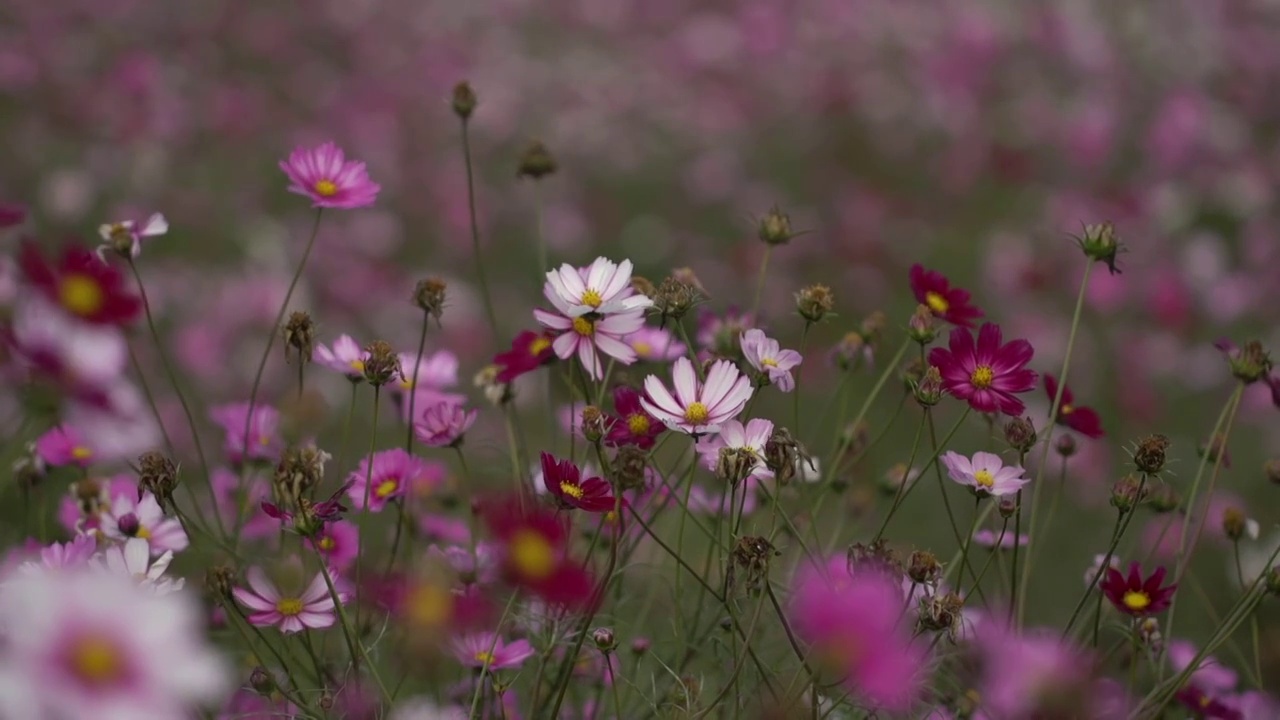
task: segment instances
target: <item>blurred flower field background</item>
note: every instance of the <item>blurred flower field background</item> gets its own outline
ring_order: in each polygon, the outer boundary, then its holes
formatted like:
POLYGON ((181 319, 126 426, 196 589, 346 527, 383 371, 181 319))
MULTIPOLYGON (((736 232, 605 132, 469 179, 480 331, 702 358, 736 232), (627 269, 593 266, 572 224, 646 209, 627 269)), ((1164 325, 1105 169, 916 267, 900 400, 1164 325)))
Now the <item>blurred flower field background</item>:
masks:
MULTIPOLYGON (((17 263, 24 241, 54 262, 67 244, 99 245, 99 225, 163 213, 168 233, 142 239, 136 267, 165 355, 140 315, 124 329, 135 361, 124 372, 155 398, 134 426, 99 435, 98 457, 33 471, 29 445, 66 420, 67 403, 15 370, 0 398, 6 460, 17 469, 5 489, 3 541, 19 555, 74 537, 77 487, 118 475, 136 484, 139 454, 164 449, 178 467, 177 506, 213 518, 204 476, 221 473, 227 501, 254 474, 264 490, 240 505, 268 552, 238 557, 190 532, 168 575, 184 578, 227 682, 185 696, 223 718, 285 702, 252 671, 266 665, 279 685, 296 652, 302 678, 313 672, 301 643, 252 614, 240 625, 265 631, 246 646, 207 571, 230 567, 240 604, 275 603, 245 573, 296 553, 307 570, 272 570, 273 582, 310 584, 312 604, 355 593, 399 598, 382 565, 413 578, 451 549, 480 565, 466 505, 524 482, 536 490, 544 450, 592 476, 609 456, 583 438, 582 411, 624 382, 643 394, 650 373, 670 387, 669 361, 609 364, 608 383, 584 378, 571 357, 515 380, 501 406, 473 381, 523 331, 538 331, 547 271, 627 259, 655 287, 671 276, 697 284, 704 301, 680 321, 701 360, 739 350, 739 333, 754 327, 801 354, 793 393, 758 386, 747 412, 788 430, 818 462, 748 515, 748 527, 773 539, 763 571, 780 589, 820 582, 802 541, 840 568, 851 545, 884 538, 904 562, 916 550, 934 552, 955 581, 953 511, 962 532, 974 518, 974 499, 947 479, 941 450, 996 453, 1032 478, 1018 521, 1026 534, 1033 494, 1052 523, 1021 549, 1034 574, 1023 596, 1010 587, 1010 550, 969 549, 995 617, 1016 597, 1016 627, 1064 628, 1114 537, 1120 500, 1137 499, 1115 557, 1177 580, 1177 637, 1156 638, 1133 620, 1134 649, 1107 650, 1129 625, 1105 608, 1101 671, 1140 699, 1183 668, 1224 624, 1279 545, 1280 417, 1265 370, 1243 387, 1229 432, 1212 433, 1237 384, 1247 341, 1280 349, 1280 6, 1261 0, 1156 3, 875 0, 352 2, 177 4, 12 0, 0 11, 0 195, 6 307, 39 285, 17 263), (308 442, 332 455, 313 500, 329 498, 350 475, 364 488, 368 453, 405 444, 408 392, 374 394, 323 363, 302 364, 275 323, 315 226, 314 248, 284 310, 309 313, 313 343, 385 341, 412 360, 426 319, 414 292, 426 277, 447 283, 447 301, 424 335, 434 389, 479 412, 459 448, 416 446, 423 497, 401 488, 422 513, 388 561, 397 510, 347 513, 371 556, 327 588, 310 552, 262 511, 277 463, 308 442), (910 278, 915 264, 941 273, 1003 332, 1034 347, 1035 388, 1019 395, 1042 443, 1021 454, 1007 443, 1007 415, 967 412, 953 391, 924 415, 911 388, 930 349, 906 340, 919 298, 910 278), (381 187, 368 207, 315 211, 280 169, 292 152, 333 141, 381 187), (1050 422, 1054 398, 1042 376, 1060 376, 1067 356, 1073 405, 1095 409, 1105 434, 1096 438, 1050 422), (241 470, 243 408, 256 391, 255 404, 280 411, 261 469, 241 470), (826 285, 834 307, 815 323, 797 314, 797 293, 826 285), (1135 490, 1141 452, 1156 434, 1168 438, 1167 461, 1135 490), (1111 269, 1080 250, 1105 229, 1122 247, 1111 269), (170 361, 203 442, 198 451, 164 363, 170 361), (895 495, 908 462, 920 483, 898 509, 895 495), (462 82, 475 100, 465 119, 457 112, 462 82)), ((759 614, 761 653, 786 687, 803 653, 779 619, 827 596, 782 597, 778 613, 750 592, 707 650, 692 641, 729 611, 702 595, 687 570, 721 583, 723 558, 704 537, 688 540, 686 569, 655 543, 686 532, 678 507, 648 531, 627 527, 640 550, 619 570, 593 520, 576 521, 583 567, 637 591, 608 588, 580 631, 572 614, 519 632, 501 624, 508 595, 485 586, 485 630, 533 647, 525 666, 478 680, 454 656, 502 665, 472 634, 428 651, 397 615, 398 600, 361 603, 375 657, 350 658, 339 623, 324 631, 325 681, 302 682, 300 716, 387 717, 367 667, 381 665, 411 696, 485 717, 807 717, 820 689, 768 705, 758 666, 738 667, 738 633, 759 614), (559 711, 545 701, 564 654, 585 647, 559 711), (617 649, 592 633, 607 626, 617 649)), ((1168 687, 1166 717, 1276 717, 1276 701, 1250 693, 1280 686, 1280 611, 1269 597, 1211 653, 1239 675, 1168 687)), ((1065 708, 1048 679, 974 701, 983 675, 890 690, 853 672, 848 704, 822 690, 831 717, 937 717, 1031 718, 1050 695, 1060 717, 1104 717, 1098 706, 1065 708)), ((733 543, 714 452, 690 474, 704 499, 700 520, 733 543)), ((940 648, 992 642, 1014 629, 956 622, 950 634, 920 631, 934 663, 940 648)), ((661 441, 673 484, 693 457, 683 435, 661 441)), ((946 308, 933 307, 937 347, 948 348, 946 308)), ((131 262, 106 254, 132 293, 131 262)), ((69 717, 34 705, 11 717, 69 717)), ((884 560, 879 547, 853 549, 854 560, 884 560)), ((1146 717, 1142 705, 1109 717, 1146 717)), ((999 512, 983 526, 999 536, 999 512)), ((1093 623, 1091 594, 1080 626, 1093 623)))

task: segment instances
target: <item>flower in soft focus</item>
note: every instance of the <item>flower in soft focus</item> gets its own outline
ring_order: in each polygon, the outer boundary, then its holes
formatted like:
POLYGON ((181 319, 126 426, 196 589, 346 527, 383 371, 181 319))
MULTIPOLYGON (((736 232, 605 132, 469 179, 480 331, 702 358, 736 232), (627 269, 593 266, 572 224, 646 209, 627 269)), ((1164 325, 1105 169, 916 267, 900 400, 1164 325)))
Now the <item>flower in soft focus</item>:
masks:
POLYGON ((495 550, 487 543, 480 543, 476 545, 474 554, 467 548, 455 545, 450 545, 442 548, 434 543, 427 548, 427 557, 437 559, 453 570, 464 585, 481 584, 488 584, 496 580, 498 570, 495 550))
POLYGON ((585 478, 577 466, 569 460, 558 460, 549 453, 541 452, 542 479, 546 490, 565 508, 574 508, 597 513, 615 510, 616 500, 607 481, 595 476, 589 476, 585 478))
POLYGON ((69 532, 76 534, 100 529, 103 518, 117 498, 137 498, 137 485, 135 479, 128 475, 120 475, 107 479, 86 479, 71 483, 59 506, 57 516, 60 524, 69 532))
POLYGON ((249 403, 239 402, 213 408, 210 412, 210 417, 225 432, 224 451, 229 462, 236 463, 252 460, 277 461, 284 448, 284 443, 279 431, 280 415, 275 408, 261 404, 254 404, 252 418, 248 417, 249 403), (246 444, 246 420, 248 420, 248 440, 246 444))
POLYGON ((646 450, 653 447, 656 437, 666 430, 666 426, 660 422, 652 415, 645 411, 640 393, 630 386, 620 385, 613 390, 614 408, 618 416, 611 418, 605 444, 616 447, 626 445, 633 445, 646 450))
POLYGON ((715 471, 720 461, 722 449, 737 451, 737 455, 744 459, 746 467, 741 468, 742 473, 740 479, 744 480, 750 478, 760 479, 773 477, 774 473, 766 467, 765 456, 765 446, 772 437, 774 426, 771 421, 761 418, 753 418, 744 424, 736 420, 729 420, 722 425, 717 435, 698 445, 697 449, 702 458, 704 466, 715 471))
POLYGON ((381 187, 369 178, 364 162, 347 161, 343 152, 334 142, 327 142, 315 148, 297 148, 279 166, 290 181, 288 191, 311 198, 313 207, 324 208, 353 209, 373 205, 381 187))
POLYGON ((126 340, 118 327, 95 325, 80 321, 39 297, 30 297, 16 305, 10 329, 14 354, 38 375, 51 381, 63 392, 98 405, 107 405, 110 386, 117 384, 125 371, 128 355, 126 340))
POLYGON ((753 392, 749 378, 741 374, 736 365, 729 361, 721 360, 713 364, 700 388, 692 362, 682 357, 672 365, 674 396, 655 375, 649 375, 644 382, 646 397, 641 399, 641 404, 646 411, 670 427, 695 435, 717 433, 724 422, 736 416, 745 406, 753 392))
MULTIPOLYGON (((1096 554, 1090 567, 1086 572, 1084 576, 1084 582, 1087 587, 1094 586, 1096 576, 1100 582, 1103 569, 1103 564, 1107 559, 1107 554, 1096 554)), ((1120 567, 1121 561, 1113 555, 1107 564, 1108 568, 1116 568, 1120 567)))
POLYGON ((1020 634, 996 621, 983 626, 981 632, 976 634, 981 674, 978 690, 983 717, 998 718, 1071 717, 1100 717, 1092 706, 1095 700, 1094 695, 1089 689, 1093 682, 1090 660, 1086 654, 1061 639, 1058 632, 1031 630, 1020 634))
POLYGON ((245 573, 249 588, 237 587, 232 591, 236 600, 252 611, 248 618, 249 622, 258 626, 278 626, 282 633, 296 633, 306 628, 321 629, 329 627, 335 623, 334 603, 323 573, 317 573, 305 590, 296 596, 285 596, 268 578, 262 569, 256 566, 251 568, 245 573))
POLYGON ((698 329, 696 341, 701 347, 723 357, 735 357, 740 349, 739 344, 742 334, 756 325, 755 316, 749 312, 730 307, 720 316, 709 310, 701 310, 698 317, 698 329))
POLYGON ((850 573, 845 558, 831 558, 822 566, 806 565, 797 573, 788 616, 797 635, 810 646, 808 657, 843 681, 852 692, 865 699, 866 704, 894 712, 906 710, 920 693, 923 678, 924 652, 910 637, 907 624, 898 622, 903 610, 902 588, 877 572, 850 573))
POLYGON ((357 383, 363 381, 364 369, 364 352, 360 345, 349 335, 341 335, 334 342, 332 348, 321 343, 316 346, 314 360, 317 364, 342 373, 352 382, 357 383))
POLYGON ((388 717, 388 720, 467 720, 469 711, 453 706, 442 707, 435 704, 430 698, 422 697, 420 698, 411 698, 402 702, 398 702, 388 717))
POLYGON ((673 332, 662 328, 644 327, 622 338, 634 351, 639 360, 653 362, 663 362, 672 361, 685 355, 688 350, 687 346, 675 338, 673 332))
POLYGON ((379 513, 391 499, 402 496, 426 471, 424 460, 399 448, 376 452, 363 459, 354 471, 348 476, 349 486, 346 492, 357 509, 365 509, 367 496, 368 510, 379 513))
MULTIPOLYGON (((1209 692, 1194 684, 1189 683, 1181 688, 1175 693, 1174 698, 1191 712, 1197 720, 1249 720, 1243 713, 1229 704, 1221 697, 1209 692)), ((1267 719, 1275 717, 1268 714, 1267 719)))
POLYGON ((205 615, 197 602, 183 593, 158 595, 139 587, 132 579, 90 570, 22 575, 7 584, 0 608, 0 627, 4 627, 4 642, 0 649, 0 705, 7 718, 30 720, 60 720, 68 718, 178 718, 191 716, 196 705, 219 702, 231 688, 229 669, 201 635, 205 615))
POLYGON ((511 669, 519 667, 526 660, 536 653, 528 641, 523 639, 508 643, 504 643, 501 638, 492 633, 474 633, 454 638, 451 643, 452 651, 460 663, 467 667, 489 670, 511 669))
POLYGON ((426 445, 434 447, 444 447, 453 446, 461 442, 466 432, 474 423, 478 414, 478 410, 466 410, 463 405, 446 401, 430 406, 423 410, 413 427, 416 437, 426 445))
POLYGON ((752 328, 742 335, 740 345, 744 357, 753 368, 784 392, 791 392, 795 386, 795 381, 791 371, 802 362, 802 357, 797 351, 781 349, 778 341, 767 337, 762 330, 752 328))
MULTIPOLYGON (((1205 656, 1191 673, 1187 682, 1202 690, 1214 694, 1233 691, 1238 681, 1237 673, 1212 656, 1205 656)), ((1166 644, 1166 655, 1174 673, 1182 673, 1195 658, 1198 652, 1195 644, 1185 640, 1173 639, 1166 644)))
POLYGON ((959 399, 967 401, 972 409, 986 413, 1002 412, 1008 415, 1020 416, 1026 407, 1014 394, 1030 391, 1035 385, 1036 373, 1024 367, 1033 357, 1033 347, 1025 340, 1019 339, 1004 344, 999 326, 985 322, 979 330, 976 346, 971 331, 965 328, 953 328, 949 338, 949 349, 933 348, 928 357, 929 364, 937 367, 942 376, 944 388, 959 399))
MULTIPOLYGON (((983 547, 1003 549, 1012 549, 1015 545, 1013 532, 1000 532, 984 528, 974 533, 973 541, 983 547)), ((1016 544, 1020 547, 1025 547, 1029 542, 1029 536, 1025 533, 1017 536, 1016 544)))
MULTIPOLYGON (((1074 404, 1074 397, 1069 386, 1064 385, 1061 390, 1061 403, 1056 421, 1090 438, 1099 438, 1105 435, 1102 427, 1100 418, 1095 410, 1089 407, 1074 404)), ((1044 387, 1051 404, 1058 391, 1058 384, 1056 378, 1051 374, 1046 373, 1043 377, 1044 387)))
POLYGON ((127 540, 122 544, 114 545, 105 549, 100 558, 98 566, 109 572, 131 578, 141 586, 155 594, 164 595, 180 591, 186 582, 183 578, 172 579, 163 577, 173 558, 173 551, 167 551, 152 559, 148 540, 135 537, 127 540))
POLYGON ((909 278, 912 291, 918 303, 927 307, 937 317, 958 326, 969 328, 973 326, 974 320, 983 316, 983 312, 971 303, 970 293, 962 289, 952 287, 947 278, 939 272, 927 269, 915 263, 909 270, 909 278))
POLYGON ((1168 608, 1177 585, 1161 587, 1167 572, 1163 566, 1159 567, 1145 580, 1142 575, 1140 562, 1132 562, 1127 575, 1114 568, 1108 568, 1101 584, 1102 591, 1106 597, 1119 611, 1132 616, 1144 616, 1157 614, 1168 608))
POLYGON ((39 560, 26 560, 17 567, 23 572, 41 572, 54 569, 79 568, 84 567, 97 552, 97 541, 92 535, 82 534, 65 543, 53 543, 40 549, 39 560))
POLYGON ((527 499, 511 497, 490 505, 484 509, 484 520, 498 542, 503 574, 507 582, 526 589, 550 603, 571 606, 581 606, 589 600, 593 589, 592 580, 580 563, 569 558, 567 554, 569 539, 568 530, 555 513, 527 499))
POLYGON ((44 462, 51 466, 76 465, 83 468, 91 464, 95 454, 76 430, 68 426, 60 425, 49 430, 37 439, 35 445, 37 453, 44 462))
POLYGON ((439 390, 456 385, 459 362, 455 354, 445 349, 429 355, 424 355, 420 358, 414 353, 401 353, 399 357, 402 369, 402 374, 399 380, 392 385, 393 389, 406 393, 427 390, 439 390))
POLYGON ((21 224, 26 218, 26 211, 23 207, 9 203, 0 202, 0 229, 12 227, 21 224))
POLYGON ((975 453, 971 459, 949 450, 940 459, 952 480, 960 484, 970 487, 976 494, 999 496, 1009 495, 1022 489, 1030 480, 1024 476, 1024 469, 1018 466, 1006 466, 998 455, 980 451, 975 453))
POLYGON ((555 354, 552 347, 553 337, 546 333, 539 333, 525 330, 521 332, 514 338, 510 349, 494 356, 493 363, 500 368, 496 375, 496 382, 509 384, 519 377, 555 360, 555 354))
POLYGON ((165 217, 159 213, 154 213, 141 223, 134 220, 125 220, 99 226, 99 234, 103 242, 97 250, 98 257, 105 262, 106 252, 111 251, 125 258, 136 259, 141 253, 141 239, 160 236, 168 233, 169 225, 165 217))
POLYGON ((28 242, 21 245, 18 260, 26 282, 46 298, 69 314, 91 324, 123 325, 133 320, 142 310, 141 299, 125 290, 125 278, 117 269, 103 263, 87 248, 76 246, 66 247, 57 265, 51 265, 34 245, 28 242))
POLYGON ((151 554, 158 556, 168 551, 180 552, 188 547, 189 540, 179 520, 166 517, 154 495, 145 491, 139 500, 136 495, 118 495, 113 498, 110 511, 102 515, 101 530, 108 538, 123 541, 129 538, 140 538, 148 541, 151 554))
POLYGON ((556 314, 535 308, 534 317, 542 325, 560 334, 553 340, 552 348, 559 358, 568 359, 576 353, 583 367, 591 378, 602 381, 604 372, 597 349, 625 366, 635 362, 636 354, 622 338, 640 329, 644 323, 644 310, 653 304, 649 298, 635 293, 630 281, 632 266, 629 260, 616 264, 604 258, 599 258, 587 268, 576 269, 567 264, 546 274, 544 296, 555 306, 556 314))
POLYGON ((76 429, 88 447, 93 448, 95 462, 106 463, 135 459, 142 453, 156 449, 161 443, 160 427, 139 390, 126 380, 120 380, 105 387, 99 402, 74 397, 64 404, 62 412, 63 423, 76 429))

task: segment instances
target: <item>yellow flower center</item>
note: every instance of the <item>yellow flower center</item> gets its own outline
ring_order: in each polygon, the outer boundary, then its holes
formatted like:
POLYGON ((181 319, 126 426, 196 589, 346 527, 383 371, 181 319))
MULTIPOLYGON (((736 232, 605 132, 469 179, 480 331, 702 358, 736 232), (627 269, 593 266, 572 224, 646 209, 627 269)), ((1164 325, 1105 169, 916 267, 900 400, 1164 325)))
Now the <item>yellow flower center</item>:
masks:
POLYGON ((492 654, 486 651, 477 651, 474 655, 474 659, 484 667, 487 667, 494 662, 494 658, 492 654))
POLYGON ((339 192, 336 184, 330 180, 326 179, 315 181, 314 187, 316 193, 324 197, 331 197, 339 192))
POLYGON ((651 343, 641 340, 631 342, 632 348, 639 357, 644 358, 651 357, 653 350, 651 343))
POLYGON ((994 379, 994 371, 990 366, 984 365, 980 365, 974 369, 971 375, 971 384, 980 389, 984 389, 990 387, 994 379))
POLYGON ((1071 414, 1075 409, 1072 405, 1068 404, 1064 404, 1060 409, 1060 414, 1065 416, 1071 414))
POLYGON ((71 649, 69 657, 72 672, 85 683, 90 685, 103 686, 118 680, 125 674, 126 669, 117 646, 107 638, 97 635, 91 635, 78 640, 71 649))
POLYGON ((572 324, 573 330, 580 335, 588 337, 594 335, 594 324, 586 318, 581 316, 573 319, 572 324))
POLYGON ((538 337, 532 341, 529 347, 530 355, 535 357, 539 355, 552 345, 551 341, 544 337, 538 337))
POLYGON ((651 427, 650 420, 644 414, 638 413, 634 413, 628 417, 627 422, 630 433, 634 435, 645 435, 650 431, 651 427))
POLYGON ((411 622, 417 626, 436 627, 447 621, 451 614, 452 604, 452 597, 447 590, 435 585, 425 584, 414 588, 411 592, 406 605, 407 613, 411 622))
POLYGON ((80 316, 89 316, 95 314, 101 310, 106 298, 101 286, 91 277, 80 274, 71 274, 62 279, 59 285, 59 298, 62 305, 73 314, 80 316))
POLYGON ((386 498, 396 491, 399 487, 399 478, 389 478, 380 483, 375 490, 375 495, 380 498, 386 498))
POLYGON ((349 361, 349 366, 354 373, 357 374, 362 375, 365 369, 363 360, 359 359, 349 361))
POLYGON ((1145 592, 1129 590, 1122 597, 1123 604, 1132 611, 1141 611, 1148 607, 1151 601, 1149 596, 1145 592))
POLYGON ((525 577, 536 580, 544 579, 551 575, 556 565, 555 550, 544 536, 534 531, 525 529, 515 533, 510 544, 511 560, 518 572, 525 577))
POLYGON ((261 446, 268 446, 271 442, 271 437, 268 435, 259 435, 258 441, 261 446))
POLYGON ((940 294, 936 292, 931 291, 926 293, 925 298, 925 303, 935 315, 942 315, 948 312, 949 308, 949 304, 945 298, 940 294))
POLYGON ((685 420, 690 423, 695 425, 705 423, 709 416, 709 412, 706 406, 700 402, 693 402, 686 408, 684 416, 685 420))
POLYGON ((979 470, 974 473, 974 481, 980 486, 986 488, 991 488, 994 484, 994 479, 992 473, 984 469, 983 470, 979 470))
POLYGON ((319 548, 323 551, 332 551, 336 545, 335 540, 330 536, 325 536, 318 543, 319 548))
POLYGON ((76 446, 72 448, 70 453, 72 457, 77 460, 86 460, 92 457, 93 453, 91 449, 81 446, 76 446))
POLYGON ((303 604, 301 600, 296 598, 282 598, 276 602, 276 610, 282 615, 289 617, 295 616, 301 613, 303 609, 303 604))
POLYGON ((597 308, 603 303, 603 299, 600 293, 593 289, 586 289, 582 296, 582 304, 586 305, 593 308, 597 308))
POLYGON ((770 358, 764 358, 761 360, 761 364, 768 367, 772 367, 776 368, 779 366, 777 360, 770 358))
POLYGON ((562 494, 567 495, 575 499, 581 499, 583 495, 583 491, 581 487, 567 482, 563 482, 559 486, 562 494))
POLYGON ((605 514, 604 518, 605 522, 611 525, 616 524, 619 518, 618 514, 615 510, 610 510, 605 514))
POLYGON ((134 535, 134 537, 144 539, 150 539, 152 535, 149 529, 144 526, 140 525, 138 529, 134 535))

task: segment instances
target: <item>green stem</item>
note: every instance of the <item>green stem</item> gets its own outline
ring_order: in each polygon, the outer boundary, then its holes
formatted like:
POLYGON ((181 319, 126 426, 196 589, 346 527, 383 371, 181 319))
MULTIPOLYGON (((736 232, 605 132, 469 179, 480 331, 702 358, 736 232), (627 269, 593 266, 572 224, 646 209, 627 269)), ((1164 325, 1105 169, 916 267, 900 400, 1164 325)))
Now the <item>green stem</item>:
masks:
POLYGON ((487 318, 494 337, 499 337, 498 323, 491 296, 481 252, 475 201, 473 170, 469 139, 469 122, 464 117, 461 121, 461 137, 466 173, 468 206, 471 236, 478 281, 487 318))
POLYGON ((767 270, 773 249, 773 245, 767 245, 761 261, 757 281, 751 313, 752 318, 758 319, 758 313, 760 302, 765 284, 767 275, 767 270))
MULTIPOLYGON (((364 522, 357 524, 357 560, 355 568, 355 588, 362 588, 361 577, 363 565, 363 558, 367 543, 363 533, 363 528, 372 514, 369 506, 371 497, 371 483, 377 439, 378 419, 380 407, 380 394, 381 386, 374 385, 373 414, 370 431, 370 442, 368 455, 365 460, 366 466, 366 473, 362 509, 364 522)), ((359 604, 355 610, 357 630, 360 626, 359 619, 359 604)))

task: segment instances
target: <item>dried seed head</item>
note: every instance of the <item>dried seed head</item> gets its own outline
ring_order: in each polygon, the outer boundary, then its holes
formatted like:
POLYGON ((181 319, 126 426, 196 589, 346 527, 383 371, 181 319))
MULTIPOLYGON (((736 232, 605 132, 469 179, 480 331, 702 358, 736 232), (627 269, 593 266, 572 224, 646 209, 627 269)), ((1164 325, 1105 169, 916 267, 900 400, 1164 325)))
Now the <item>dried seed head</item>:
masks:
POLYGON ((428 278, 419 281, 415 287, 413 301, 415 305, 433 318, 439 323, 447 301, 447 283, 441 278, 428 278))
POLYGON ((1233 375, 1247 384, 1253 383, 1267 378, 1273 366, 1269 354, 1257 339, 1246 342, 1235 354, 1229 356, 1229 364, 1233 375))
POLYGON ((36 449, 34 442, 27 443, 22 454, 13 462, 12 469, 14 478, 20 487, 29 488, 35 487, 45 476, 47 471, 47 466, 36 449))
POLYGON ((232 590, 235 585, 235 569, 226 565, 214 565, 207 570, 205 576, 205 588, 211 599, 220 604, 232 600, 232 590))
POLYGON ((364 367, 364 379, 376 388, 385 385, 402 376, 402 370, 399 358, 389 343, 379 340, 371 343, 365 348, 364 367))
POLYGON ((869 545, 862 543, 855 543, 848 548, 846 555, 847 567, 851 573, 871 571, 881 573, 893 579, 900 579, 904 572, 901 560, 896 552, 888 545, 886 540, 880 539, 869 545))
POLYGON ((320 484, 324 476, 324 465, 331 458, 329 454, 313 446, 294 446, 286 449, 276 468, 273 480, 273 488, 276 500, 297 507, 302 500, 310 496, 312 490, 320 484))
POLYGON ((1243 511, 1235 507, 1227 507, 1222 514, 1222 527, 1225 534, 1228 538, 1234 541, 1238 541, 1246 534, 1247 518, 1243 511))
POLYGON ((768 469, 773 472, 776 480, 780 484, 787 484, 795 475, 800 462, 806 461, 803 450, 787 429, 782 427, 776 427, 764 447, 765 464, 768 469))
POLYGON ((933 312, 928 306, 921 304, 916 309, 908 323, 908 335, 920 345, 927 345, 935 339, 937 334, 933 312))
POLYGON ((963 599, 954 592, 950 592, 945 595, 932 594, 921 599, 918 617, 918 626, 921 631, 947 632, 953 634, 962 619, 963 599))
POLYGON ((139 474, 139 500, 145 490, 155 496, 162 506, 167 504, 172 505, 172 494, 177 485, 177 468, 171 459, 159 452, 153 451, 144 454, 138 458, 139 474))
POLYGON ((1280 484, 1280 459, 1270 459, 1265 462, 1263 466, 1263 471, 1265 476, 1271 483, 1280 484))
POLYGON ((521 178, 529 177, 537 180, 554 173, 557 169, 557 162, 546 146, 541 141, 532 141, 520 156, 516 177, 521 178))
POLYGON ((932 553, 927 551, 914 551, 909 558, 907 568, 907 574, 913 582, 920 584, 932 584, 938 580, 941 574, 942 567, 936 556, 932 553))
POLYGON ((738 539, 732 552, 733 563, 730 565, 728 582, 731 587, 735 585, 736 576, 735 568, 741 568, 744 587, 749 590, 755 588, 761 580, 767 578, 770 562, 773 557, 782 554, 763 536, 746 536, 738 539))
POLYGON ((607 431, 605 424, 605 419, 603 414, 599 407, 592 405, 586 405, 581 412, 581 426, 584 437, 590 442, 594 443, 598 442, 603 438, 607 431))
POLYGON ((651 299, 657 294, 657 287, 651 281, 644 277, 637 275, 633 275, 631 281, 632 288, 635 292, 651 299))
POLYGON ((930 365, 923 374, 920 380, 913 385, 912 390, 916 402, 922 407, 933 407, 939 403, 944 392, 941 375, 937 367, 930 365))
POLYGON ((834 309, 834 296, 828 285, 816 284, 804 288, 795 294, 796 308, 800 316, 810 323, 816 323, 821 321, 834 309))
POLYGON ((1112 489, 1110 504, 1122 513, 1129 512, 1139 505, 1145 499, 1147 492, 1140 478, 1133 475, 1129 475, 1116 482, 1112 489))
POLYGON ((285 341, 285 353, 287 362, 291 362, 291 357, 296 356, 300 362, 311 363, 315 339, 315 326, 309 314, 305 312, 298 311, 291 313, 282 329, 282 333, 285 341))
POLYGON ((465 122, 471 116, 477 104, 477 97, 470 85, 466 81, 458 83, 453 89, 451 103, 454 113, 465 122))
POLYGON ((735 485, 748 477, 756 468, 760 459, 753 450, 746 448, 737 448, 723 447, 719 452, 716 467, 716 474, 718 479, 731 485, 735 485))
POLYGON ((1133 462, 1139 471, 1151 475, 1158 474, 1164 467, 1166 460, 1166 453, 1170 445, 1170 441, 1165 435, 1153 434, 1139 441, 1133 455, 1133 462))
POLYGON ((1112 275, 1120 273, 1116 266, 1117 255, 1125 251, 1123 246, 1117 238, 1114 226, 1109 221, 1098 224, 1085 226, 1083 236, 1076 238, 1077 243, 1087 257, 1092 260, 1105 263, 1112 275))
POLYGON ((1034 425, 1029 417, 1014 418, 1005 424, 1004 429, 1005 439, 1011 448, 1020 453, 1027 453, 1036 443, 1038 438, 1034 425))
POLYGON ((653 306, 664 322, 669 319, 678 321, 696 305, 701 298, 695 287, 672 276, 665 279, 652 296, 653 306))
POLYGON ((792 232, 789 216, 782 212, 776 205, 758 222, 758 238, 768 245, 774 246, 787 244, 796 234, 792 232))
POLYGON ((592 633, 592 639, 597 649, 606 654, 612 652, 617 646, 615 635, 612 629, 607 627, 598 627, 592 633))

